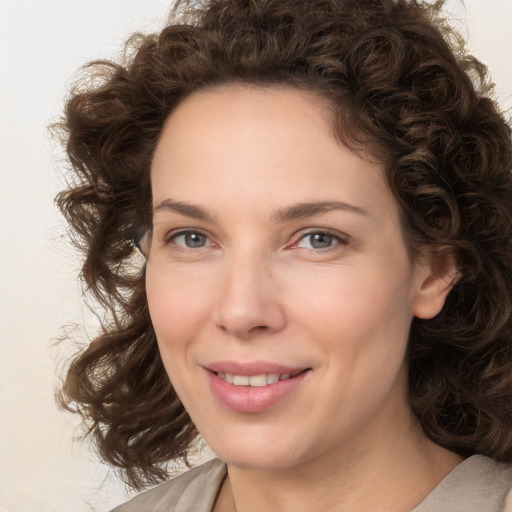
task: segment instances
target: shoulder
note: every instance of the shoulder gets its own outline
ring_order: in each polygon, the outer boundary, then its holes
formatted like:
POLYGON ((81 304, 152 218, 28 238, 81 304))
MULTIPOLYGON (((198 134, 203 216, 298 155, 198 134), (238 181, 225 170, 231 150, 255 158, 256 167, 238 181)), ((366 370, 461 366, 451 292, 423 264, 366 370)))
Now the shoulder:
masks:
POLYGON ((139 495, 126 503, 115 508, 112 512, 183 512, 193 510, 197 512, 210 512, 213 506, 220 487, 226 474, 226 465, 218 459, 214 459, 208 462, 188 471, 169 481, 139 495))
POLYGON ((457 466, 425 499, 413 512, 436 512, 440 510, 447 512, 512 512, 512 465, 500 463, 481 455, 475 455, 470 457, 457 466))

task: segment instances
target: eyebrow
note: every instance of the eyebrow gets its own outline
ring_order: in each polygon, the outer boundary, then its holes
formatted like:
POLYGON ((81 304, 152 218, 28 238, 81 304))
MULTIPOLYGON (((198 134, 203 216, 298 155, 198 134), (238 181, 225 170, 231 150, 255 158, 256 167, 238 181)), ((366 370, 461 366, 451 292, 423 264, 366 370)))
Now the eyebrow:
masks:
MULTIPOLYGON (((364 208, 340 201, 318 201, 316 202, 298 203, 287 208, 278 210, 272 217, 272 221, 276 223, 281 223, 293 220, 301 219, 325 213, 334 210, 342 210, 356 213, 367 217, 368 213, 364 208)), ((202 207, 183 202, 176 202, 169 199, 165 199, 157 204, 153 209, 153 213, 168 211, 174 212, 184 216, 200 220, 213 222, 215 218, 202 207)))
POLYGON ((311 202, 295 204, 288 208, 279 210, 273 215, 272 220, 275 222, 285 222, 287 221, 301 219, 325 213, 334 210, 342 210, 356 213, 362 215, 367 216, 368 212, 363 208, 345 202, 337 201, 321 201, 319 202, 311 202))
POLYGON ((165 199, 157 204, 153 209, 153 214, 160 212, 169 211, 177 213, 184 216, 200 220, 213 221, 214 217, 207 212, 204 208, 194 205, 188 203, 171 201, 171 199, 165 199))

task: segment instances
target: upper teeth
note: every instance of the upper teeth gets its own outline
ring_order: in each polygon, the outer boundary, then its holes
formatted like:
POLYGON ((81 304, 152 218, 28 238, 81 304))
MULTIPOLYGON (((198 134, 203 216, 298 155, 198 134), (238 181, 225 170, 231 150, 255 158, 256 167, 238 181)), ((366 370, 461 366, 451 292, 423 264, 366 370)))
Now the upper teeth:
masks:
POLYGON ((246 386, 261 387, 268 384, 272 384, 280 380, 288 380, 292 375, 288 373, 283 374, 273 373, 256 375, 252 376, 238 375, 231 374, 229 373, 217 372, 218 376, 227 382, 239 386, 246 386))

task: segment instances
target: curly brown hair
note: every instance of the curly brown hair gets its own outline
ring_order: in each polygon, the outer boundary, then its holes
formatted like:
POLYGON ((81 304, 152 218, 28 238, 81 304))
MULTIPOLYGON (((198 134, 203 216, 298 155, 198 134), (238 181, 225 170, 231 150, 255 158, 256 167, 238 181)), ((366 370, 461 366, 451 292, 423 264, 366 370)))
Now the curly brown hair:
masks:
POLYGON ((286 85, 316 92, 333 105, 335 134, 347 145, 365 147, 384 164, 391 189, 399 205, 405 238, 412 251, 424 243, 454 251, 460 273, 441 313, 431 320, 413 319, 408 350, 410 403, 429 439, 462 455, 481 453, 502 461, 512 461, 512 226, 511 131, 491 97, 484 66, 465 52, 463 43, 440 16, 442 1, 434 5, 412 0, 205 0, 201 2, 179 1, 172 12, 170 24, 158 34, 132 36, 123 63, 93 62, 85 68, 86 76, 70 95, 61 128, 72 170, 70 187, 58 195, 57 203, 72 228, 73 238, 85 255, 82 276, 88 289, 110 316, 101 333, 69 365, 60 396, 62 405, 81 414, 104 459, 124 471, 127 481, 137 489, 167 476, 167 462, 185 457, 197 432, 170 383, 160 357, 145 295, 144 269, 134 274, 127 263, 134 249, 131 240, 151 222, 150 166, 153 153, 167 116, 188 95, 198 90, 231 83, 286 85))

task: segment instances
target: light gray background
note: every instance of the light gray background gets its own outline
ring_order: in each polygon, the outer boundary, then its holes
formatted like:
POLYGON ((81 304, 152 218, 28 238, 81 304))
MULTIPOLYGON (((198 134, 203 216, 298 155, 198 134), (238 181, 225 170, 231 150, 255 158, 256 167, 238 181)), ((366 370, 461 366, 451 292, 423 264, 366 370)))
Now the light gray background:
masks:
MULTIPOLYGON (((53 197, 62 186, 58 165, 59 149, 49 141, 45 127, 58 117, 73 74, 82 63, 97 58, 116 56, 126 36, 137 30, 154 31, 162 27, 170 6, 169 0, 0 0, 0 259, 0 512, 106 511, 126 498, 124 487, 106 467, 98 462, 87 444, 73 441, 77 423, 74 418, 57 411, 53 398, 56 368, 70 352, 69 348, 55 349, 51 343, 60 335, 62 325, 71 322, 82 324, 85 311, 76 277, 78 267, 73 251, 64 240, 64 228, 53 204, 53 197)), ((458 0, 450 0, 447 5, 461 31, 468 36, 471 51, 489 66, 494 80, 498 83, 497 94, 503 110, 512 108, 512 0, 466 0, 465 6, 458 0)))

